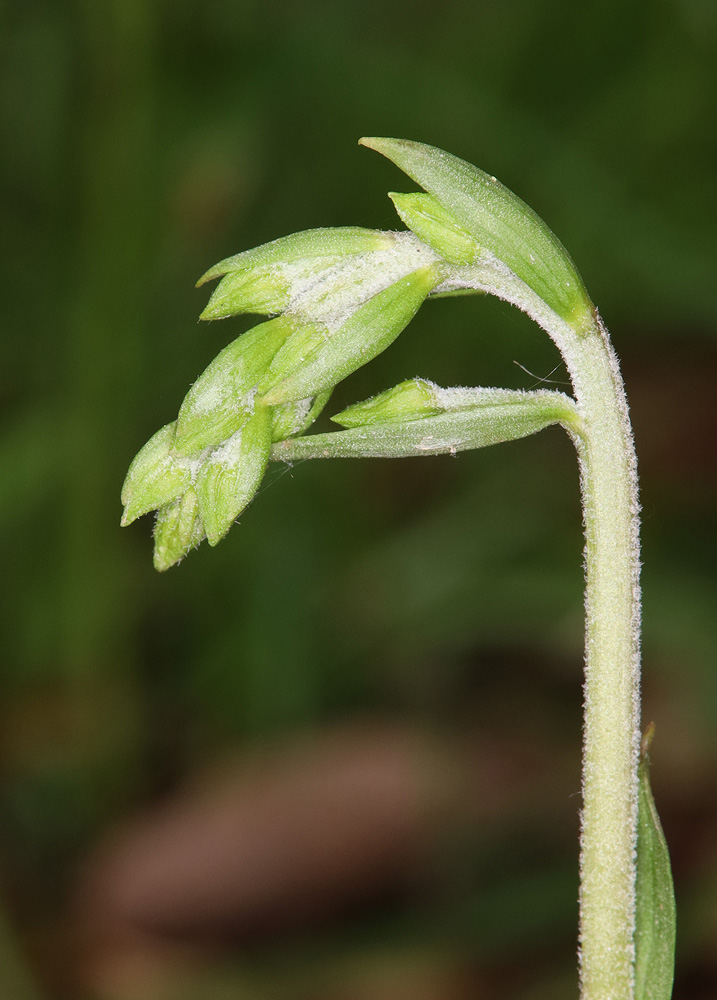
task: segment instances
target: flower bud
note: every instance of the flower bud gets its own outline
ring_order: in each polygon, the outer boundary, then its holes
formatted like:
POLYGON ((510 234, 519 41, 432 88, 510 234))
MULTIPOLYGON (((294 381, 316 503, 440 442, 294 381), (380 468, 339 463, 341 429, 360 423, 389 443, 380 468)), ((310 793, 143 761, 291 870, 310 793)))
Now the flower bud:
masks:
POLYGON ((158 511, 154 534, 154 567, 159 571, 165 571, 178 562, 193 548, 199 544, 205 536, 204 529, 199 512, 197 496, 193 488, 188 488, 182 497, 158 511))
POLYGON ((580 276, 570 256, 557 238, 531 208, 494 178, 471 164, 444 151, 418 142, 389 138, 363 138, 360 143, 383 154, 434 197, 476 243, 504 264, 560 317, 581 333, 593 327, 594 309, 580 276))
POLYGON ((397 280, 368 300, 348 317, 338 329, 290 374, 264 395, 263 402, 273 404, 299 400, 333 386, 375 357, 391 344, 411 320, 428 294, 441 281, 442 273, 439 267, 432 265, 417 269, 397 280))
POLYGON ((281 267, 275 266, 259 270, 243 270, 227 274, 220 282, 198 319, 205 321, 218 320, 245 313, 253 313, 263 315, 274 315, 282 312, 288 303, 290 284, 288 277, 281 273, 281 267))
POLYGON ((330 398, 332 390, 328 389, 314 396, 294 402, 279 404, 272 407, 272 421, 271 430, 272 442, 278 442, 304 433, 318 417, 330 398))
POLYGON ((436 391, 438 387, 430 381, 418 378, 405 381, 394 387, 365 401, 354 404, 343 411, 331 417, 332 421, 348 428, 395 420, 410 420, 433 415, 442 412, 442 408, 437 401, 436 391))
POLYGON ((149 511, 165 506, 182 495, 191 484, 191 467, 189 462, 172 454, 176 423, 171 423, 160 429, 142 448, 131 463, 122 488, 121 500, 125 507, 121 522, 124 527, 149 511))
POLYGON ((300 326, 285 342, 274 357, 259 383, 256 391, 260 397, 268 392, 295 371, 301 368, 328 340, 331 334, 329 328, 324 324, 307 323, 300 326))
POLYGON ((318 276, 346 258, 387 249, 391 246, 393 234, 355 227, 331 229, 315 229, 285 237, 226 259, 213 267, 198 281, 198 286, 217 277, 224 276, 200 317, 203 320, 214 320, 249 312, 272 315, 283 311, 297 291, 315 282, 318 276))
POLYGON ((273 459, 288 461, 310 458, 367 457, 406 457, 422 455, 453 454, 527 436, 553 424, 561 424, 577 435, 583 434, 584 426, 575 402, 565 394, 549 390, 525 391, 485 388, 440 388, 429 383, 440 411, 424 415, 378 420, 356 425, 341 431, 307 436, 281 442, 273 450, 273 459))
POLYGON ((297 328, 296 320, 283 316, 259 325, 248 331, 225 348, 210 364, 192 387, 182 403, 177 422, 175 448, 179 454, 189 455, 208 447, 213 447, 230 437, 242 426, 252 409, 252 394, 274 356, 284 342, 297 328))
POLYGON ((459 265, 469 265, 475 262, 482 252, 482 248, 461 226, 439 201, 430 195, 419 193, 402 194, 390 192, 389 196, 393 202, 399 216, 406 226, 422 241, 432 248, 443 258, 451 263, 459 265))
POLYGON ((268 461, 271 444, 271 413, 267 407, 257 405, 253 413, 238 431, 210 454, 200 469, 195 486, 201 516, 209 543, 213 547, 224 537, 238 516, 253 498, 262 480, 268 461))

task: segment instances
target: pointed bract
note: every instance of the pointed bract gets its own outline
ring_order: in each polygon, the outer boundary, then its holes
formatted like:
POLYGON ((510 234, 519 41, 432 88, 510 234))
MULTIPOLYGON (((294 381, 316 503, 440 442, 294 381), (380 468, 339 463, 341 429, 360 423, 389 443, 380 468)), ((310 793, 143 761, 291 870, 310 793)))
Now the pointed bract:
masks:
POLYGON ((380 137, 361 138, 360 143, 383 154, 439 201, 477 243, 504 263, 564 320, 581 332, 593 327, 594 309, 577 270, 566 250, 538 215, 517 196, 494 178, 471 164, 440 149, 414 141, 380 137))

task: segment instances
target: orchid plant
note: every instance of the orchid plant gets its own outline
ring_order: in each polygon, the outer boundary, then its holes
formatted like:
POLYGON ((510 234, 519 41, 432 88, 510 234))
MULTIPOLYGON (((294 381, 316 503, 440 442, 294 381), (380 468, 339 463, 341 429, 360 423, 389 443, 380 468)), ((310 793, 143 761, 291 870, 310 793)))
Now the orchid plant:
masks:
POLYGON ((357 228, 318 229, 295 234, 226 259, 210 269, 198 284, 221 278, 200 318, 209 321, 251 312, 270 317, 226 346, 190 388, 175 420, 157 432, 132 461, 123 489, 124 525, 155 509, 154 566, 163 572, 206 538, 212 547, 221 540, 256 493, 270 461, 341 457, 397 457, 454 453, 527 436, 555 423, 565 428, 577 451, 584 513, 586 597, 583 775, 581 825, 579 963, 582 1000, 670 1000, 673 979, 675 912, 669 857, 649 785, 647 753, 652 730, 640 737, 640 627, 639 530, 636 463, 627 403, 618 363, 604 325, 570 256, 542 220, 494 177, 444 151, 418 142, 374 137, 360 143, 387 156, 424 191, 390 195, 406 231, 386 232, 357 228), (439 386, 424 378, 411 379, 332 416, 344 430, 305 436, 338 383, 386 349, 405 328, 426 298, 471 293, 493 294, 525 311, 556 343, 571 378, 573 393, 439 386))

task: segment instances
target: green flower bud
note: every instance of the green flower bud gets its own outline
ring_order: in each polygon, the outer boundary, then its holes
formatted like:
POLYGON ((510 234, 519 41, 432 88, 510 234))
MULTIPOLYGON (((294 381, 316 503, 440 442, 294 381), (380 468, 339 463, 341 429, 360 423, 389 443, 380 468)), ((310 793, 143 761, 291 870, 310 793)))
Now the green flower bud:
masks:
POLYGON ((125 507, 121 522, 124 527, 149 511, 165 506, 182 495, 191 484, 192 475, 190 463, 172 454, 176 423, 171 423, 160 429, 142 448, 131 463, 122 488, 121 500, 125 507))
POLYGON ((301 368, 330 337, 330 329, 324 324, 313 324, 309 323, 301 326, 289 337, 276 354, 257 387, 257 392, 260 397, 268 392, 296 370, 301 368))
POLYGON ((478 244, 508 267, 560 317, 580 331, 591 329, 594 322, 594 309, 577 269, 564 247, 534 211, 502 184, 473 165, 439 149, 417 142, 388 138, 363 138, 360 143, 383 154, 439 201, 443 207, 478 244))
POLYGON ((441 413, 443 408, 438 404, 435 384, 427 380, 418 378, 405 381, 394 387, 367 400, 353 405, 331 417, 332 421, 349 428, 396 420, 410 420, 441 413))
POLYGON ((254 313, 262 315, 271 315, 282 313, 289 301, 290 283, 288 277, 281 273, 281 268, 276 267, 259 270, 246 270, 228 274, 220 282, 198 319, 205 321, 217 320, 245 313, 254 313))
POLYGON ((269 315, 281 312, 288 306, 293 295, 299 290, 314 283, 322 273, 349 257, 385 250, 391 247, 393 234, 355 227, 332 229, 316 229, 292 235, 230 257, 211 268, 199 281, 197 285, 225 275, 199 319, 214 320, 249 312, 269 315))
POLYGON ((249 270, 272 264, 302 262, 309 258, 337 258, 364 253, 383 248, 390 244, 390 238, 392 234, 361 227, 339 227, 335 228, 320 228, 299 232, 242 252, 222 260, 207 271, 197 282, 198 287, 209 281, 230 273, 249 270))
POLYGON ((175 449, 180 454, 189 455, 205 448, 219 445, 241 427, 252 410, 252 394, 276 353, 284 342, 297 328, 297 322, 290 317, 283 316, 259 325, 248 331, 225 348, 210 364, 189 391, 181 406, 176 426, 175 449))
POLYGON ((272 404, 299 400, 333 386, 375 357, 391 344, 411 320, 428 294, 442 279, 442 270, 433 265, 414 270, 372 297, 349 316, 337 330, 285 379, 265 394, 263 401, 272 404))
POLYGON ((389 196, 393 202, 399 216, 406 226, 421 240, 432 248, 444 259, 457 265, 469 265, 475 262, 482 252, 482 248, 460 225, 438 200, 430 195, 421 193, 401 194, 390 192, 389 196))
POLYGON ((271 413, 268 407, 257 405, 253 413, 238 431, 209 455, 202 466, 195 485, 201 517, 209 544, 214 546, 224 537, 238 516, 253 498, 261 482, 268 462, 271 443, 271 413))
POLYGON ((313 423, 318 417, 330 398, 332 390, 328 389, 316 395, 299 401, 276 405, 272 407, 272 425, 271 430, 272 442, 280 441, 303 434, 313 423))
POLYGON ((161 572, 166 570, 181 560, 191 549, 196 547, 206 537, 200 515, 197 496, 193 488, 189 488, 182 497, 158 512, 154 533, 154 568, 161 572))
POLYGON ((553 424, 560 423, 576 435, 584 433, 584 424, 574 401, 563 393, 548 390, 520 391, 486 388, 441 388, 429 383, 439 411, 417 416, 413 413, 409 418, 382 419, 355 425, 345 430, 282 441, 273 448, 272 457, 276 460, 292 461, 308 458, 371 457, 407 457, 421 455, 453 454, 527 436, 553 424))

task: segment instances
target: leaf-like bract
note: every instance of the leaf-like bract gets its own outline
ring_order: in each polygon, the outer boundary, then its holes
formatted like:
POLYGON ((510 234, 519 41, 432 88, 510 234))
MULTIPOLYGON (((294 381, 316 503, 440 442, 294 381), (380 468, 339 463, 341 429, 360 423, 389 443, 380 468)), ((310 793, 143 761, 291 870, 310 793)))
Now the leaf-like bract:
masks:
POLYGON ((643 742, 643 751, 639 766, 637 864, 636 868, 635 1000, 669 1000, 672 994, 676 929, 676 913, 673 883, 668 849, 650 786, 648 749, 654 727, 650 727, 643 742))
POLYGON ((360 139, 360 143, 383 154, 434 197, 477 243, 504 263, 564 320, 578 329, 589 328, 593 318, 593 307, 577 269, 564 247, 538 215, 516 195, 494 178, 473 165, 440 149, 416 141, 373 137, 360 139))
POLYGON ((456 453, 525 437, 553 424, 563 424, 575 432, 579 431, 580 419, 572 399, 562 393, 544 390, 531 393, 497 389, 439 389, 446 402, 441 413, 412 419, 382 419, 345 430, 286 441, 274 446, 271 457, 276 460, 327 457, 378 457, 393 458, 456 453))

